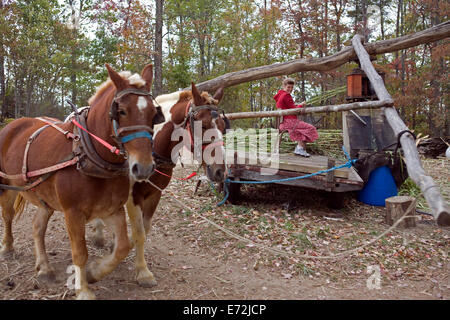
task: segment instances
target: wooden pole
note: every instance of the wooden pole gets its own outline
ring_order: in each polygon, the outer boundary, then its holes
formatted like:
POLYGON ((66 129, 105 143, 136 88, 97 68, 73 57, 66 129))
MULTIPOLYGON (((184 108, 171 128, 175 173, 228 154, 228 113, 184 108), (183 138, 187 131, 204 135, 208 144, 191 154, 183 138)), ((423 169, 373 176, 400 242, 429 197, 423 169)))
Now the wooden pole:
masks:
MULTIPOLYGON (((276 63, 272 64, 229 73, 196 85, 199 90, 214 92, 220 87, 226 88, 247 82, 276 76, 292 74, 297 72, 308 71, 329 71, 357 58, 352 46, 347 46, 340 51, 330 56, 319 58, 297 59, 281 63, 276 63)), ((379 41, 364 45, 369 54, 374 55, 397 51, 422 44, 440 40, 450 37, 450 20, 419 32, 392 39, 379 41)), ((190 87, 184 89, 189 91, 190 87)))
POLYGON ((332 112, 349 111, 347 110, 359 109, 380 108, 388 106, 392 106, 394 102, 391 98, 386 100, 380 101, 357 102, 348 104, 334 105, 329 105, 316 107, 298 108, 285 110, 267 111, 250 112, 230 113, 225 115, 231 120, 238 119, 250 118, 279 117, 289 115, 307 114, 312 113, 332 112))
MULTIPOLYGON (((445 201, 440 192, 439 187, 425 171, 422 166, 416 146, 415 141, 411 134, 407 133, 401 136, 400 141, 402 147, 407 168, 409 175, 414 182, 418 185, 431 209, 434 217, 438 225, 445 226, 450 226, 450 210, 448 205, 445 201)), ((368 53, 362 44, 360 35, 356 35, 352 40, 353 47, 361 63, 361 67, 364 71, 372 84, 377 95, 380 100, 393 100, 386 88, 382 79, 373 66, 368 53)), ((387 120, 396 135, 405 130, 409 130, 398 114, 394 107, 386 107, 384 110, 387 120)))

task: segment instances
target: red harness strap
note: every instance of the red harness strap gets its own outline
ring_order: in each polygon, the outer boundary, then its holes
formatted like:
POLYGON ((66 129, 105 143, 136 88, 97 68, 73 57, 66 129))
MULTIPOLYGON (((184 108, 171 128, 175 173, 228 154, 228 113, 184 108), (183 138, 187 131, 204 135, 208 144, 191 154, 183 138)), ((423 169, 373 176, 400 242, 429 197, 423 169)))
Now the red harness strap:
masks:
POLYGON ((104 140, 97 136, 93 134, 87 130, 82 126, 74 119, 72 119, 71 122, 79 128, 86 132, 92 137, 105 147, 112 153, 119 155, 120 151, 117 147, 113 146, 104 140))
MULTIPOLYGON (((196 172, 192 172, 190 175, 184 178, 175 178, 175 179, 179 180, 183 180, 184 181, 189 179, 197 175, 197 173, 196 172)), ((155 170, 156 172, 162 175, 170 178, 174 178, 174 177, 166 174, 156 169, 155 170)))

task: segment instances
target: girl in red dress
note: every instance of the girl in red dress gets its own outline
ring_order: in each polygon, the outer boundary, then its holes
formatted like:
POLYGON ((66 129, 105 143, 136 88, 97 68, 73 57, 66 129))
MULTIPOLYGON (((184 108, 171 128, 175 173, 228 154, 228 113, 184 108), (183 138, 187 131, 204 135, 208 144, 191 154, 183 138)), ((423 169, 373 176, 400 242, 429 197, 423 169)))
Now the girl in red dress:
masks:
MULTIPOLYGON (((294 154, 306 157, 310 157, 310 154, 306 152, 306 143, 315 141, 318 137, 317 129, 312 125, 297 119, 297 115, 288 115, 283 117, 283 120, 279 127, 279 131, 288 130, 291 141, 297 141, 298 143, 295 149, 294 154)), ((288 78, 283 81, 283 89, 279 90, 277 94, 274 97, 277 109, 288 109, 305 107, 305 101, 296 106, 291 95, 295 82, 292 78, 288 78)))

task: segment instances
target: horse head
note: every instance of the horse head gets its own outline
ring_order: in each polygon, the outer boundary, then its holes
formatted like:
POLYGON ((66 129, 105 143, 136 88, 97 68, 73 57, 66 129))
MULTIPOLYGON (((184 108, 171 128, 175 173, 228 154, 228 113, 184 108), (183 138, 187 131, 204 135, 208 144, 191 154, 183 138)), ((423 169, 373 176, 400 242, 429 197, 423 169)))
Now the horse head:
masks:
POLYGON ((200 93, 192 81, 191 86, 192 98, 193 102, 188 113, 187 120, 189 122, 191 132, 194 124, 201 124, 202 139, 202 149, 203 153, 202 160, 202 166, 204 166, 207 176, 211 181, 218 182, 222 182, 225 180, 227 173, 225 158, 225 151, 223 143, 223 135, 230 126, 228 120, 225 116, 223 111, 217 107, 223 96, 223 87, 218 89, 213 96, 206 92, 200 93))
POLYGON ((136 74, 132 75, 128 73, 118 73, 106 64, 109 76, 113 85, 111 90, 106 91, 104 94, 97 92, 98 99, 90 99, 92 112, 97 109, 93 105, 101 100, 110 106, 108 123, 109 131, 112 135, 112 138, 124 156, 128 158, 130 178, 135 181, 142 181, 148 179, 154 171, 155 167, 152 156, 153 132, 154 125, 164 122, 164 116, 160 107, 155 107, 150 93, 153 77, 153 70, 152 65, 148 65, 142 70, 141 75, 136 74))

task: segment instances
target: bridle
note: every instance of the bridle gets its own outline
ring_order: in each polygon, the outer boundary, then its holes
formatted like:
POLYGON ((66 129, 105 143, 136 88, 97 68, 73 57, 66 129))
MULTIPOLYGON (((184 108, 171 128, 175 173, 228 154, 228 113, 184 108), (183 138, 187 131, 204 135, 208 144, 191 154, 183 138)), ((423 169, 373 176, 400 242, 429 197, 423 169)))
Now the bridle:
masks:
MULTIPOLYGON (((180 125, 181 126, 188 131, 190 137, 191 147, 192 149, 194 145, 193 135, 194 136, 193 126, 195 119, 195 115, 200 111, 206 109, 211 111, 211 115, 214 120, 220 117, 220 113, 222 113, 222 118, 225 123, 225 129, 229 129, 229 121, 225 114, 224 110, 216 107, 212 105, 203 105, 197 106, 193 105, 192 101, 188 101, 186 106, 185 117, 183 121, 180 125)), ((202 150, 209 146, 214 146, 218 145, 223 146, 223 140, 219 140, 221 141, 207 142, 202 144, 202 150)))
POLYGON ((151 93, 141 90, 134 88, 128 88, 116 93, 112 102, 109 115, 112 121, 113 133, 112 137, 119 147, 118 148, 120 154, 126 157, 126 152, 124 146, 124 144, 135 139, 140 138, 148 138, 153 145, 153 130, 151 127, 144 125, 137 125, 122 127, 120 127, 119 122, 118 100, 124 96, 128 94, 134 94, 140 96, 148 96, 152 97, 151 93), (124 136, 120 134, 131 131, 138 131, 124 136))

